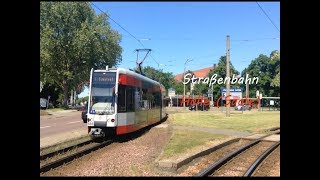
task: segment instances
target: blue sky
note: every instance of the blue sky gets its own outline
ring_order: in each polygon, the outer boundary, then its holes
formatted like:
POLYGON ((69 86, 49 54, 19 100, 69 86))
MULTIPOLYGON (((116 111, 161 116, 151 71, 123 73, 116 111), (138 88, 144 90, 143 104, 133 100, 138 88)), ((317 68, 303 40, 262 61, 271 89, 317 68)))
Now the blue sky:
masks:
MULTIPOLYGON (((187 63, 186 70, 195 70, 211 66, 215 63, 217 64, 220 57, 226 54, 226 36, 230 35, 230 60, 236 69, 240 72, 250 64, 250 62, 261 54, 269 55, 274 50, 280 50, 280 33, 274 26, 260 8, 256 2, 92 2, 98 7, 109 15, 113 19, 143 43, 145 47, 152 49, 151 55, 145 59, 143 66, 149 66, 159 69, 163 69, 164 72, 171 72, 175 75, 183 72, 185 61, 190 58, 194 61, 187 63)), ((117 30, 122 36, 121 45, 123 49, 122 56, 122 62, 117 66, 132 68, 136 67, 136 54, 135 49, 139 49, 143 48, 140 43, 117 25, 109 19, 112 29, 117 30)), ((280 28, 280 2, 258 2, 279 30, 280 28)), ((139 59, 144 57, 144 53, 139 53, 139 59)), ((100 14, 101 12, 93 6, 96 13, 100 14)), ((84 91, 83 96, 88 94, 84 91)))

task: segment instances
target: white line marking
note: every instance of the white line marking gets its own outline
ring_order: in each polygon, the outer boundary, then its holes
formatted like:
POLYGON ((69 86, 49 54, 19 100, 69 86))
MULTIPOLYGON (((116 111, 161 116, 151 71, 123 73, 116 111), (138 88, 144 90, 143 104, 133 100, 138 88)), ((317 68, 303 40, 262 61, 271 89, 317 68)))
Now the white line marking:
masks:
POLYGON ((74 122, 69 122, 66 124, 71 124, 81 122, 83 121, 72 121, 74 122))
POLYGON ((52 126, 43 126, 45 127, 40 127, 40 129, 43 128, 47 128, 52 126))

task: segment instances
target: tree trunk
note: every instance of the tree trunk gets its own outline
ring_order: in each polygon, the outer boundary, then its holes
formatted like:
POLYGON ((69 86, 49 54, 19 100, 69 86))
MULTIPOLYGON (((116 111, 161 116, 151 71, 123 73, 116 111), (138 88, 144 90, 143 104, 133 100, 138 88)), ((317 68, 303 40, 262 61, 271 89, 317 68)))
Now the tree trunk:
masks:
POLYGON ((68 86, 66 81, 63 81, 63 92, 64 94, 62 107, 63 107, 67 108, 68 106, 67 101, 68 103, 68 97, 69 99, 68 94, 68 90, 69 92, 68 87, 68 86))

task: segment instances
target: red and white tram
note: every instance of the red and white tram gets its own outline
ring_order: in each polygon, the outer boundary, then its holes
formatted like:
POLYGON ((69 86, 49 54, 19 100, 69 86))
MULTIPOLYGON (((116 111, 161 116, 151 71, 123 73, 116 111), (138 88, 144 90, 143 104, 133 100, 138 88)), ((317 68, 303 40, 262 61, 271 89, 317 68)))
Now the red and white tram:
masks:
POLYGON ((131 70, 123 68, 109 68, 107 66, 105 70, 95 70, 91 69, 90 78, 87 123, 89 135, 93 137, 104 137, 110 135, 116 134, 116 135, 129 133, 160 121, 167 115, 163 108, 163 98, 165 94, 165 88, 160 83, 131 70))

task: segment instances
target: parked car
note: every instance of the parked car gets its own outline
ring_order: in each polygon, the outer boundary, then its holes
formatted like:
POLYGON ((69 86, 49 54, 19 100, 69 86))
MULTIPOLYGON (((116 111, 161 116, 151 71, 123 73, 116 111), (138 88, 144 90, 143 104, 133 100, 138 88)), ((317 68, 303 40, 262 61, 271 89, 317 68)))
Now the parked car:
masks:
POLYGON ((252 108, 251 106, 247 105, 237 105, 239 106, 235 106, 235 110, 239 110, 240 111, 245 110, 243 111, 248 110, 250 111, 252 108))
POLYGON ((81 112, 81 117, 83 121, 83 123, 87 123, 87 116, 88 104, 86 104, 81 111, 82 113, 81 112))
POLYGON ((189 105, 189 110, 192 111, 192 110, 196 111, 196 106, 194 105, 189 105))
POLYGON ((46 109, 47 107, 47 101, 48 103, 47 99, 41 98, 40 98, 40 109, 46 109))
MULTIPOLYGON (((208 111, 210 109, 210 105, 204 105, 204 103, 199 102, 197 106, 198 106, 198 110, 203 111, 203 110, 208 111)), ((189 110, 192 111, 192 110, 196 111, 196 105, 195 104, 193 105, 189 105, 189 110)))
POLYGON ((208 105, 210 104, 206 105, 203 103, 198 103, 198 110, 205 111, 203 110, 208 111, 210 109, 210 105, 208 105))

